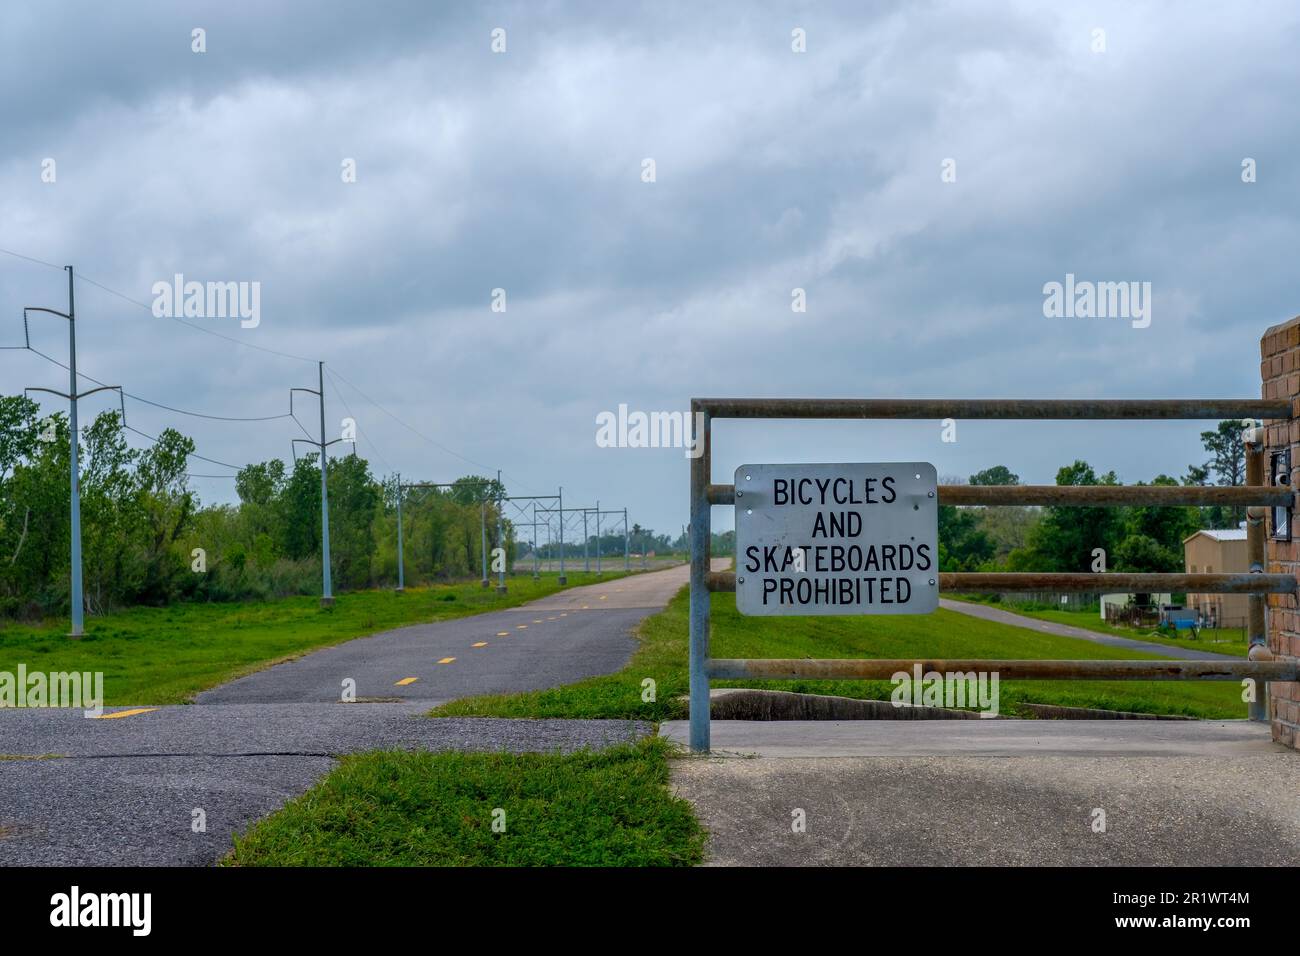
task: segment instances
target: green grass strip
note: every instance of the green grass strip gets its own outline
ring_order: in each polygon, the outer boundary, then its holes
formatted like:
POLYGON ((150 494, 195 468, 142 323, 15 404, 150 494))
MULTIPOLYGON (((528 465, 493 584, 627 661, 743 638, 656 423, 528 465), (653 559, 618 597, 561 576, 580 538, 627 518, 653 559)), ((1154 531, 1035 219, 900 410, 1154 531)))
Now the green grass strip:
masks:
POLYGON ((225 864, 240 866, 691 866, 701 859, 704 834, 687 803, 669 793, 668 744, 653 738, 604 751, 567 754, 447 753, 376 752, 346 757, 326 779, 238 838, 225 864))

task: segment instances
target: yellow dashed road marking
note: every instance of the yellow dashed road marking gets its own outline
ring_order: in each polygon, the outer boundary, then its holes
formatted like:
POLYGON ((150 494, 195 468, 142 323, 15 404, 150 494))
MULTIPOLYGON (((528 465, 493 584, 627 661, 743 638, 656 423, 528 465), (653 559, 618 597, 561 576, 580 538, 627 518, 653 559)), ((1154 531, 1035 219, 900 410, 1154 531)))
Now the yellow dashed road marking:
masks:
POLYGON ((548 621, 555 621, 557 618, 553 616, 546 619, 548 621))
POLYGON ((504 631, 500 632, 497 632, 496 636, 500 637, 509 636, 510 631, 504 631))
POLYGON ((437 662, 439 664, 449 664, 455 661, 457 659, 454 657, 447 657, 442 659, 437 662))
POLYGON ((599 600, 605 600, 607 599, 607 595, 601 595, 600 597, 599 595, 599 600))
POLYGON ((405 686, 414 683, 419 679, 416 677, 408 677, 400 680, 395 683, 395 686, 405 686))
POLYGON ((487 646, 487 642, 478 642, 471 646, 475 648, 479 648, 487 646))
POLYGON ((519 625, 518 624, 517 629, 527 629, 528 625, 519 625))
POLYGON ((98 715, 97 717, 93 717, 90 719, 110 719, 123 718, 155 711, 158 708, 139 708, 98 715))
POLYGON ((531 623, 538 624, 543 623, 541 619, 536 619, 531 623))

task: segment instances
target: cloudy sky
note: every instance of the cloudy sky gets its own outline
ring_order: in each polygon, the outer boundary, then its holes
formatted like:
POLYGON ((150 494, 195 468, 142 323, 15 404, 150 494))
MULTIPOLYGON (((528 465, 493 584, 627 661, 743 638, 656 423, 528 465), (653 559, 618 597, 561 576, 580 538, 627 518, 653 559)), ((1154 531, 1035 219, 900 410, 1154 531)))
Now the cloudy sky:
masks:
MULTIPOLYGON (((329 428, 351 413, 374 471, 437 482, 501 467, 513 494, 565 492, 566 504, 629 508, 632 521, 676 532, 686 520, 687 463, 680 450, 597 448, 595 418, 603 410, 685 410, 691 396, 1012 397, 1258 397, 1258 336, 1299 311, 1296 4, 818 3, 313 3, 6 3, 0 10, 0 248, 59 268, 0 253, 0 345, 22 344, 22 306, 66 307, 65 263, 92 281, 77 284, 79 362, 84 373, 159 403, 214 416, 282 415, 290 386, 315 386, 316 358, 326 361, 329 428), (229 317, 187 320, 232 342, 150 313, 153 284, 179 273, 191 280, 260 282, 261 324, 248 330, 229 317), (1152 283, 1150 327, 1121 318, 1045 318, 1043 285, 1073 273, 1079 280, 1152 283), (806 312, 792 310, 792 289, 805 289, 806 312), (493 289, 505 289, 506 311, 492 311, 493 289), (195 28, 205 30, 206 53, 193 52, 195 28)), ((716 430, 715 480, 744 462, 927 460, 948 476, 1005 463, 1026 481, 1051 482, 1058 466, 1081 457, 1131 483, 1202 461, 1197 424, 958 423, 957 442, 943 443, 938 420, 889 423, 725 423, 716 430)), ((228 422, 189 417, 128 399, 129 422, 150 435, 172 425, 195 439, 199 454, 234 465, 288 454, 294 421, 228 422)), ((66 373, 28 351, 0 351, 0 393, 66 385, 66 373)), ((65 359, 66 323, 33 319, 33 346, 65 359)), ((231 499, 232 480, 194 478, 205 502, 231 499)), ((231 470, 195 459, 196 475, 231 470)))

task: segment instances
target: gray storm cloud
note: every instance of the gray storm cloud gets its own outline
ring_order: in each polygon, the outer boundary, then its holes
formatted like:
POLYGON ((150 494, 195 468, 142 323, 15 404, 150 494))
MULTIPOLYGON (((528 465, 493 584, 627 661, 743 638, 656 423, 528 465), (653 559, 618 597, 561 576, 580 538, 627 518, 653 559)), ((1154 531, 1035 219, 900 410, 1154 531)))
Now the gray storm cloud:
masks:
MULTIPOLYGON (((685 521, 686 462, 679 451, 596 447, 596 415, 619 407, 684 410, 692 395, 1161 397, 1258 395, 1258 334, 1297 311, 1291 257, 1297 238, 1296 126, 1288 122, 1299 11, 1287 4, 1255 4, 1229 18, 1217 6, 1101 4, 1080 12, 1027 4, 725 4, 391 4, 327 9, 308 3, 203 9, 77 4, 7 5, 0 13, 0 247, 77 270, 146 306, 157 280, 259 281, 262 317, 256 328, 210 327, 262 349, 321 359, 435 444, 428 443, 348 389, 330 397, 332 418, 354 413, 374 468, 443 482, 483 465, 503 468, 519 492, 565 486, 566 497, 627 506, 642 524, 673 532, 685 521), (1069 274, 1093 281, 1150 281, 1154 309, 1148 329, 1122 321, 1044 318, 1042 287, 1069 274), (191 52, 193 28, 206 29, 207 53, 191 52), (490 32, 506 29, 507 52, 491 52, 490 32), (1257 161, 1257 182, 1242 183, 1243 159, 1257 161), (791 311, 792 289, 805 289, 807 312, 791 311), (807 53, 791 51, 793 29, 806 31, 807 53), (506 289, 507 311, 490 310, 495 288, 506 289), (42 182, 43 160, 57 162, 57 181, 42 182), (643 159, 655 159, 656 181, 641 181, 643 159), (344 160, 356 161, 356 183, 341 180, 344 160)), ((1050 481, 1057 467, 1079 456, 1132 482, 1199 461, 1198 425, 1091 426, 962 424, 956 444, 941 444, 938 421, 894 424, 736 425, 718 433, 717 475, 745 460, 930 460, 946 475, 1004 463, 1029 480, 1050 481)), ((282 412, 289 386, 314 384, 314 366, 195 333, 90 284, 78 288, 80 360, 86 373, 174 406, 237 416, 282 412)), ((293 423, 221 424, 130 406, 142 430, 181 427, 207 456, 238 463, 287 455, 293 423)), ((64 279, 58 270, 0 254, 0 345, 20 338, 22 305, 63 306, 64 279)), ((63 383, 64 372, 23 352, 0 352, 0 391, 63 383)), ((60 358, 66 330, 51 322, 32 325, 42 351, 60 358)), ((205 501, 229 499, 232 482, 199 479, 205 501)))

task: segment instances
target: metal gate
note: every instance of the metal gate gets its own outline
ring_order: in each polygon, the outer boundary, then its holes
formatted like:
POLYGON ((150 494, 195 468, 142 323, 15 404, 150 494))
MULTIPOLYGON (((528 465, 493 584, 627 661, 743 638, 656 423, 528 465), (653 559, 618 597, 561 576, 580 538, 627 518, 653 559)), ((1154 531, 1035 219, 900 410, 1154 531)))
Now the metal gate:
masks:
POLYGON ((892 419, 1153 420, 1239 419, 1292 420, 1291 403, 1284 400, 944 400, 840 399, 693 399, 691 405, 695 444, 690 476, 690 748, 700 753, 710 750, 710 679, 884 679, 919 664, 925 671, 997 671, 1002 679, 1181 680, 1255 680, 1257 697, 1250 710, 1251 719, 1267 719, 1267 681, 1297 681, 1297 660, 1275 658, 1266 645, 1266 595, 1297 593, 1297 580, 1289 574, 1265 574, 1266 508, 1286 509, 1288 518, 1295 499, 1291 489, 1265 481, 1263 428, 1252 429, 1246 444, 1246 485, 1233 487, 1171 486, 939 486, 940 504, 999 506, 1016 505, 1123 506, 1226 505, 1247 507, 1249 573, 939 573, 939 591, 990 592, 1158 592, 1237 593, 1249 595, 1249 657, 1240 661, 1172 660, 992 660, 712 659, 710 653, 710 591, 735 592, 735 573, 710 571, 711 507, 735 504, 735 485, 711 483, 711 436, 713 419, 892 419))

